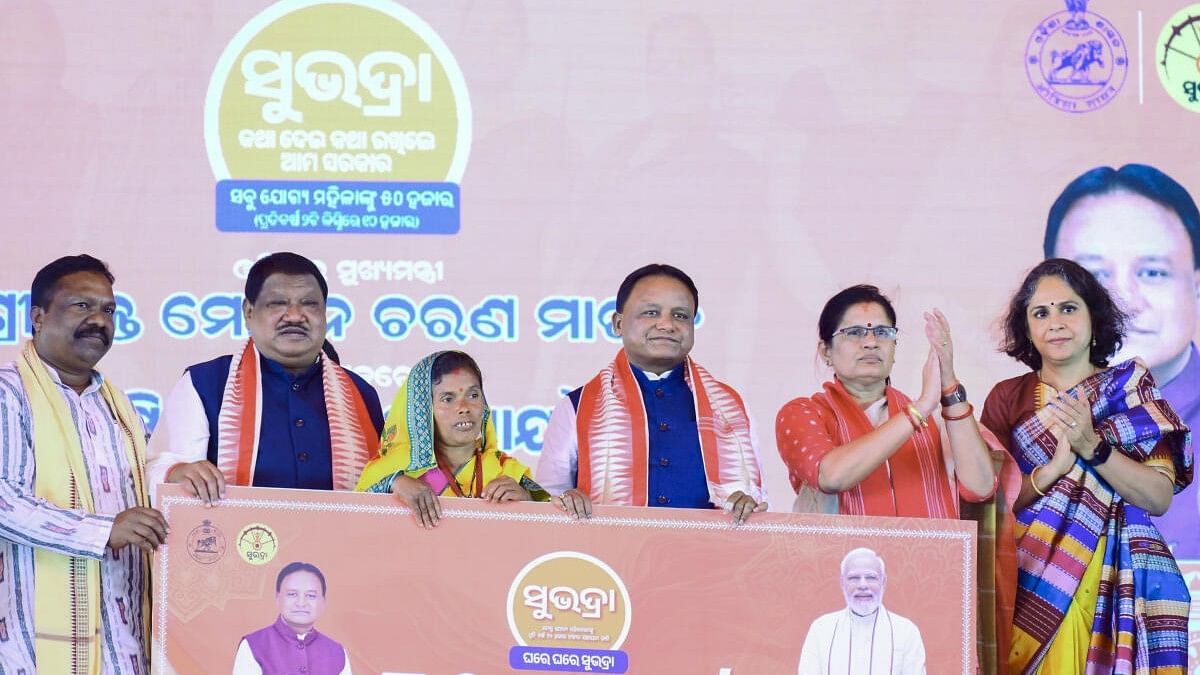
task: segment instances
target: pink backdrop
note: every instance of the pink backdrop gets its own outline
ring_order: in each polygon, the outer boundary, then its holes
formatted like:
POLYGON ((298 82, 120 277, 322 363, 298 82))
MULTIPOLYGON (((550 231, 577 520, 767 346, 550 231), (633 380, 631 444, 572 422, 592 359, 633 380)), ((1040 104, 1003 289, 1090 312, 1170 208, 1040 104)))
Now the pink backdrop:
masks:
POLYGON ((212 74, 232 41, 269 3, 259 0, 200 0, 183 4, 125 0, 87 11, 65 1, 9 0, 0 5, 0 147, 5 148, 1 199, 8 222, 0 237, 0 355, 14 355, 26 323, 20 298, 39 266, 60 255, 87 251, 108 261, 130 303, 123 307, 123 338, 101 364, 151 418, 184 366, 232 351, 242 338, 221 321, 235 311, 247 265, 261 253, 293 249, 325 264, 342 325, 332 335, 345 363, 368 378, 388 402, 410 364, 434 349, 460 346, 480 360, 505 444, 534 465, 548 411, 562 393, 592 376, 617 350, 596 312, 629 270, 651 261, 672 262, 691 273, 700 288, 703 317, 694 354, 716 376, 740 389, 754 418, 773 508, 787 509, 793 497, 773 442, 774 413, 790 398, 815 391, 829 375, 814 355, 816 316, 828 295, 854 282, 878 283, 896 302, 903 331, 893 382, 916 395, 924 350, 919 331, 921 311, 937 305, 950 317, 956 338, 958 374, 977 402, 995 382, 1023 369, 996 351, 996 320, 1024 271, 1040 258, 1046 208, 1068 181, 1091 166, 1143 162, 1159 167, 1195 191, 1200 181, 1190 137, 1197 117, 1169 97, 1154 66, 1161 28, 1184 3, 1093 1, 1089 8, 1119 32, 1130 55, 1120 92, 1092 113, 1066 113, 1040 98, 1026 73, 1026 49, 1038 24, 1065 7, 1053 0, 994 3, 772 3, 736 6, 712 0, 564 3, 553 0, 413 0, 402 5, 436 34, 459 67, 470 100, 469 149, 461 175, 461 227, 455 235, 230 233, 215 227, 214 173, 205 141, 205 105, 212 74), (387 340, 372 311, 378 299, 399 296, 430 313, 400 340, 387 340), (553 299, 577 303, 577 336, 540 337, 538 306, 553 299), (401 278, 368 281, 343 273, 355 261, 385 261, 401 278), (427 302, 450 297, 466 316, 456 339, 436 340, 438 316, 457 322, 455 303, 427 302), (469 316, 477 305, 502 323, 498 341, 469 316))

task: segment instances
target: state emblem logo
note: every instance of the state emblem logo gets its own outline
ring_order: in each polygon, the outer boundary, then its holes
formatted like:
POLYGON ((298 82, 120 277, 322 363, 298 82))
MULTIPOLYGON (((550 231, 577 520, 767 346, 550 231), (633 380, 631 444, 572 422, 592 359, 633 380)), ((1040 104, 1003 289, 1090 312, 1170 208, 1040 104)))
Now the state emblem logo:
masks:
POLYGON ((1030 36, 1025 52, 1025 67, 1030 84, 1042 100, 1061 111, 1076 113, 1092 112, 1110 103, 1120 91, 1124 83, 1129 67, 1127 47, 1121 35, 1106 18, 1088 10, 1088 0, 1065 0, 1067 10, 1054 13, 1039 23, 1030 36))

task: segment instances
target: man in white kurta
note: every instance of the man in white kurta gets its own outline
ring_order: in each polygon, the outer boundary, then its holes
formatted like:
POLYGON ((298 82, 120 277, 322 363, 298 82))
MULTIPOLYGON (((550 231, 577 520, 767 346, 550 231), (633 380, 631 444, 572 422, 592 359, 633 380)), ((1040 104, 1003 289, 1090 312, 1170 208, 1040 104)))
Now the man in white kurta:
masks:
POLYGON ((841 583, 847 606, 843 609, 820 616, 812 623, 803 645, 798 671, 799 675, 873 675, 877 674, 925 675, 925 652, 919 629, 912 621, 886 609, 881 603, 886 580, 883 560, 870 549, 860 548, 849 552, 842 562, 841 583))

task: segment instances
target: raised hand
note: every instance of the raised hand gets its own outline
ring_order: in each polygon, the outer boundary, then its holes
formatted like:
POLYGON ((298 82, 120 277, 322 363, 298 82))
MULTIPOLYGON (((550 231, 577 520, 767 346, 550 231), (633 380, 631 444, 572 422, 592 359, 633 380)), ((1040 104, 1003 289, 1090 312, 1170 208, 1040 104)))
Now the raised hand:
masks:
POLYGON ((936 308, 923 314, 925 321, 925 334, 933 350, 937 353, 940 367, 939 371, 941 382, 941 389, 945 390, 957 385, 957 381, 954 370, 953 351, 953 343, 949 324, 947 319, 940 310, 936 308))
POLYGON ((1053 421, 1069 444, 1074 453, 1086 460, 1091 460, 1101 440, 1093 428, 1094 421, 1088 400, 1074 392, 1068 392, 1059 395, 1047 404, 1051 412, 1053 421))
POLYGON ((940 403, 942 391, 941 366, 937 351, 931 346, 926 362, 922 370, 922 391, 915 404, 919 412, 926 417, 930 416, 937 408, 940 403))

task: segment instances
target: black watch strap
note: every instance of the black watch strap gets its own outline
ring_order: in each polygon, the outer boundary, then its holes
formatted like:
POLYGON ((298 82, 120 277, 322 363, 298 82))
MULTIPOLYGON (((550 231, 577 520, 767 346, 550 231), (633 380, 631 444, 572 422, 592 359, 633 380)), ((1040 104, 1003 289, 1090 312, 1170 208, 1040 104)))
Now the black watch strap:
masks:
POLYGON ((1112 448, 1102 437, 1093 452, 1093 457, 1084 461, 1090 466, 1097 467, 1105 463, 1111 454, 1112 448))
POLYGON ((948 407, 958 403, 967 401, 967 393, 963 385, 960 381, 955 389, 955 390, 948 395, 941 397, 941 405, 944 407, 948 407))

